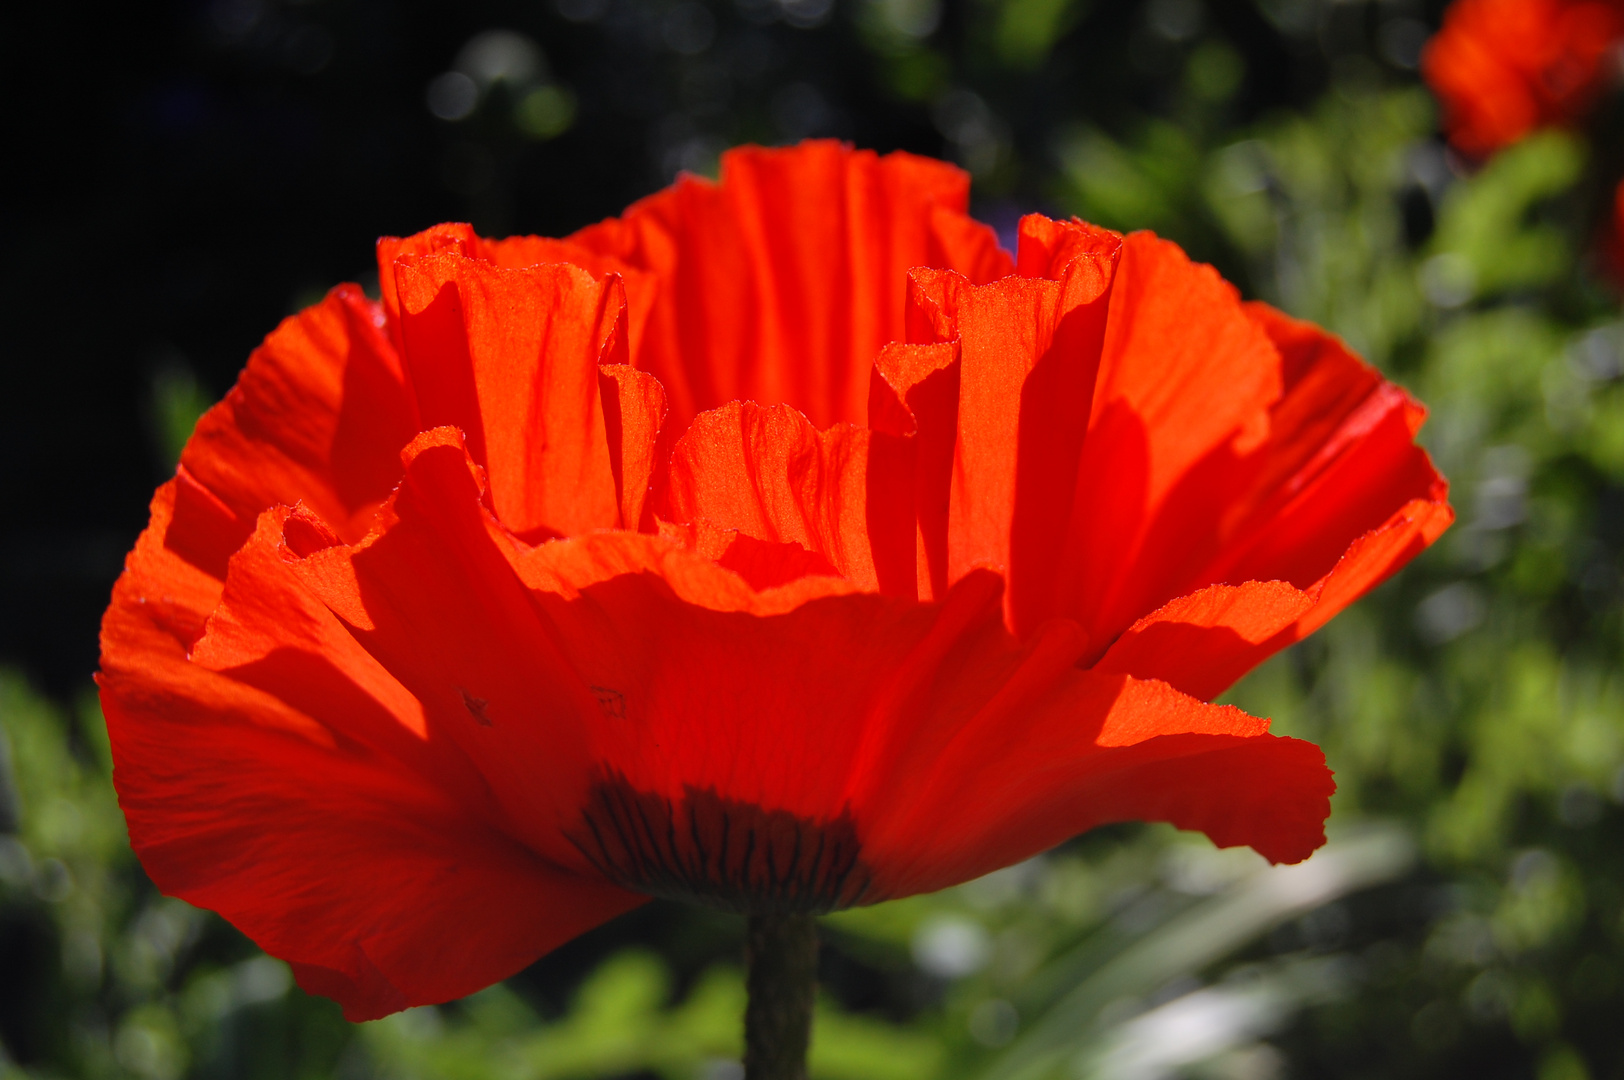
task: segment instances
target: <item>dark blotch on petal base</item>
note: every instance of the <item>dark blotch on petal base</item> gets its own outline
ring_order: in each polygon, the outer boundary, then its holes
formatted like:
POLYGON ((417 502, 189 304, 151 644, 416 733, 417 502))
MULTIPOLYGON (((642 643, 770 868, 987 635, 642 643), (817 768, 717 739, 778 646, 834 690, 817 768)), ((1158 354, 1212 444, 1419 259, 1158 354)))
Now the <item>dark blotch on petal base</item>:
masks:
POLYGON ((687 787, 680 801, 637 790, 617 773, 594 783, 582 815, 582 826, 569 838, 598 869, 622 887, 660 897, 690 902, 740 914, 791 913, 822 914, 883 898, 872 894, 872 875, 862 861, 855 824, 847 811, 831 820, 814 821, 722 797, 713 790, 687 787))

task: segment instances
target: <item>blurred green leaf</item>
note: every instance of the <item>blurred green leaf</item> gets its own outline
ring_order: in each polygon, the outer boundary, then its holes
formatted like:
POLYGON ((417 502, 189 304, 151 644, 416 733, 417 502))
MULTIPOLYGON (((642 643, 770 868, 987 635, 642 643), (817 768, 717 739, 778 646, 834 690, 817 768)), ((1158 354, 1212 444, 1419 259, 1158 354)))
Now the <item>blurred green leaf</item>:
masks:
POLYGON ((1089 6, 1089 0, 999 0, 995 5, 996 14, 995 49, 1001 60, 1012 67, 1027 69, 1038 67, 1047 59, 1057 39, 1081 18, 1089 6))
MULTIPOLYGON (((1053 963, 1066 970, 1064 978, 1047 977, 1049 983, 1066 987, 1057 1000, 1043 1006, 1036 1022, 982 1074, 985 1080, 1018 1080, 1050 1074, 1061 1060, 1071 1058, 1101 1041, 1100 1018, 1113 1003, 1142 998, 1175 977, 1196 973, 1271 927, 1353 891, 1398 877, 1413 861, 1413 845, 1401 830, 1387 826, 1326 846, 1305 863, 1291 867, 1259 866, 1231 888, 1128 936, 1118 947, 1103 952, 1090 943, 1074 956, 1062 956, 1053 963)), ((1047 981, 1041 972, 1033 982, 1047 981)))
POLYGON ((153 421, 161 451, 169 463, 177 462, 200 417, 214 403, 201 387, 191 369, 178 361, 171 361, 161 366, 151 380, 151 406, 153 421))
POLYGON ((1569 190, 1578 179, 1585 162, 1584 147, 1571 135, 1553 130, 1535 134, 1496 156, 1479 174, 1455 186, 1441 204, 1433 246, 1432 277, 1423 280, 1435 297, 1458 304, 1475 296, 1488 296, 1509 290, 1550 285, 1574 266, 1574 246, 1556 226, 1530 221, 1530 213, 1540 202, 1569 190))

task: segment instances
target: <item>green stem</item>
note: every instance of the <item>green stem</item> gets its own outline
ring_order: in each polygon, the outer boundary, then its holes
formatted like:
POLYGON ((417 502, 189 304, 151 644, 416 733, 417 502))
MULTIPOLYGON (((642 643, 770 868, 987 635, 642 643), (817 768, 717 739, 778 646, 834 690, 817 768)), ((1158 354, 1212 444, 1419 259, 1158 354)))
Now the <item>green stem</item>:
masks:
POLYGON ((747 917, 746 955, 748 996, 745 1018, 745 1080, 807 1080, 806 1060, 811 1028, 817 960, 817 940, 814 916, 799 914, 766 914, 747 917))

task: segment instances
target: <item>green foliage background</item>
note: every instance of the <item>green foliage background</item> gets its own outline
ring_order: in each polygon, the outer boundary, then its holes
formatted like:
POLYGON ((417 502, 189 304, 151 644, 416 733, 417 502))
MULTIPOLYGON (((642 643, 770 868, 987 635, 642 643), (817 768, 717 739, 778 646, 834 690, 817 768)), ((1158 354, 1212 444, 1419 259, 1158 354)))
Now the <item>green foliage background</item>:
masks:
MULTIPOLYGON (((1436 548, 1314 638, 1262 666, 1228 699, 1323 747, 1338 779, 1329 847, 1301 867, 1279 868, 1160 826, 1103 829, 1038 859, 946 892, 827 918, 825 968, 811 1066, 819 1080, 1508 1076, 1561 1080, 1624 1076, 1624 626, 1619 618, 1624 537, 1624 321, 1593 260, 1608 130, 1539 133, 1477 169, 1449 156, 1436 137, 1435 105, 1406 67, 1355 56, 1314 100, 1241 123, 1228 108, 1246 61, 1217 34, 1187 45, 1159 103, 1099 127, 1083 109, 1054 126, 1046 158, 1019 159, 989 111, 985 139, 959 140, 987 207, 1038 190, 1051 207, 1118 228, 1154 228, 1216 263, 1249 292, 1333 329, 1431 407, 1423 439, 1452 483, 1460 521, 1436 548)), ((587 937, 519 978, 459 1002, 353 1027, 217 918, 156 894, 129 853, 111 786, 104 731, 90 690, 70 707, 0 674, 0 1012, 12 1019, 0 1049, 0 1078, 362 1077, 493 1080, 652 1076, 675 1080, 736 1079, 742 997, 737 926, 717 916, 659 905, 587 937)), ((928 99, 954 78, 991 90, 1043 67, 1056 41, 1093 25, 1080 0, 983 0, 968 9, 979 52, 947 58, 917 33, 919 0, 866 0, 850 13, 872 70, 901 98, 928 99)), ((154 384, 155 431, 176 450, 207 399, 187 373, 165 370, 154 384)))

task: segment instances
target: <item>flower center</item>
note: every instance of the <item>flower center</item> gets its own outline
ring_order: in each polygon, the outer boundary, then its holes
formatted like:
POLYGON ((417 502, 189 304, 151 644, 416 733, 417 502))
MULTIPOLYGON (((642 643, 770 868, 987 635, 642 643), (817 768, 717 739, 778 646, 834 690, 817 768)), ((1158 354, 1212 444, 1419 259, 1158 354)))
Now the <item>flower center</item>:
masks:
POLYGON ((832 820, 812 821, 789 813, 724 798, 712 790, 686 787, 680 800, 637 790, 618 772, 594 782, 572 842, 601 872, 625 888, 664 898, 687 901, 742 914, 783 913, 821 914, 880 899, 870 894, 873 876, 862 861, 854 822, 847 811, 832 820))

